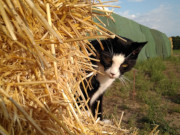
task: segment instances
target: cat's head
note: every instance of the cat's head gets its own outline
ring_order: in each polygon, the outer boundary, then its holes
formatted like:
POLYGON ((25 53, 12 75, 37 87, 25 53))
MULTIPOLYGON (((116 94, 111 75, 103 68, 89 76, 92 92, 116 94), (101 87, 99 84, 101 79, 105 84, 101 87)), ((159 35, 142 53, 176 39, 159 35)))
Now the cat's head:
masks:
POLYGON ((123 42, 123 41, 117 38, 114 39, 110 39, 102 41, 102 43, 104 46, 104 50, 102 51, 100 51, 100 62, 104 69, 105 74, 106 74, 111 78, 118 78, 126 72, 127 72, 132 69, 135 65, 136 61, 141 50, 147 42, 134 42, 126 38, 127 42, 123 42))

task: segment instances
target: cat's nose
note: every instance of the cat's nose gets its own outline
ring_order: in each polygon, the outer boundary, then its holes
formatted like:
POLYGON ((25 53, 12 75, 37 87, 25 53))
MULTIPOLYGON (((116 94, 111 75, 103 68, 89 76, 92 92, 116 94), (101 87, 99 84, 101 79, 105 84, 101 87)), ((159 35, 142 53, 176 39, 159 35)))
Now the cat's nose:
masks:
POLYGON ((110 73, 111 77, 112 76, 116 75, 114 73, 110 73))

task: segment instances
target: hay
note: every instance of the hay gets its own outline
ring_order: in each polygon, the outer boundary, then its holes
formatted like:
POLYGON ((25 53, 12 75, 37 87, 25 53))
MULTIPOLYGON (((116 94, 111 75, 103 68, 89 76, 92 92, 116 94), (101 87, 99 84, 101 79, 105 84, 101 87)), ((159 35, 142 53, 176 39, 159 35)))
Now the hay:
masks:
POLYGON ((121 129, 120 125, 122 118, 117 126, 109 125, 105 125, 93 117, 91 113, 90 117, 85 109, 86 106, 88 109, 87 102, 84 98, 79 107, 77 102, 78 96, 83 96, 79 86, 82 80, 86 81, 86 78, 96 74, 98 72, 93 68, 97 65, 92 65, 90 61, 89 55, 95 55, 95 50, 88 40, 101 38, 114 37, 114 34, 92 21, 92 16, 99 18, 95 15, 98 13, 91 11, 94 9, 102 12, 101 15, 109 18, 112 12, 94 8, 97 7, 105 7, 102 2, 95 3, 88 0, 68 0, 64 1, 50 0, 37 0, 33 2, 30 0, 0 0, 0 133, 5 135, 30 134, 46 134, 51 135, 68 134, 72 135, 77 134, 123 134, 128 131, 121 129), (89 70, 89 74, 85 72, 89 70))
POLYGON ((87 104, 85 100, 81 103, 81 107, 78 106, 76 101, 79 96, 83 96, 79 88, 80 82, 90 76, 95 75, 97 71, 93 67, 90 61, 89 55, 95 55, 95 51, 92 46, 88 41, 89 39, 113 37, 115 35, 110 35, 105 32, 92 23, 92 8, 102 6, 101 3, 91 3, 88 1, 68 1, 64 2, 54 1, 44 1, 38 0, 33 3, 31 0, 17 0, 13 1, 9 0, 0 0, 0 9, 1 13, 0 24, 0 41, 1 43, 0 50, 0 128, 2 134, 79 134, 83 133, 88 134, 102 133, 104 131, 103 126, 98 123, 93 117, 83 113, 87 104), (86 70, 91 73, 87 75, 86 70))

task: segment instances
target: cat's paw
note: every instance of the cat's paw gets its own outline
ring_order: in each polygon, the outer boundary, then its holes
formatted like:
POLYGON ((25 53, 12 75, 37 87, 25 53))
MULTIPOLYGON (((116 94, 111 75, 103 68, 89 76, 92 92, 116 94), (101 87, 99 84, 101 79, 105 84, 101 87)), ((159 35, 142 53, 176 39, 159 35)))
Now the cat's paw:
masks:
POLYGON ((112 125, 112 121, 111 121, 108 119, 103 119, 102 122, 107 125, 112 125))

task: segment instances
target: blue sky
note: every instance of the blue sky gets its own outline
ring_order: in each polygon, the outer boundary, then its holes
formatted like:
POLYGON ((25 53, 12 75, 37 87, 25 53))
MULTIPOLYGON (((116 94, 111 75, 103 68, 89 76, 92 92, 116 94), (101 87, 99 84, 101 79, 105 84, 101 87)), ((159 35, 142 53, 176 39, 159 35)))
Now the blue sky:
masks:
MULTIPOLYGON (((111 5, 117 5, 121 7, 122 8, 114 8, 114 12, 128 18, 133 20, 139 23, 154 29, 156 29, 164 33, 168 36, 180 36, 180 0, 120 0, 117 2, 111 3, 111 5)), ((108 0, 103 0, 106 1, 108 0)))

